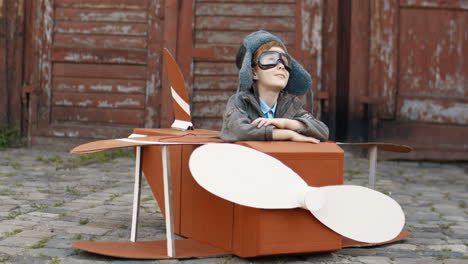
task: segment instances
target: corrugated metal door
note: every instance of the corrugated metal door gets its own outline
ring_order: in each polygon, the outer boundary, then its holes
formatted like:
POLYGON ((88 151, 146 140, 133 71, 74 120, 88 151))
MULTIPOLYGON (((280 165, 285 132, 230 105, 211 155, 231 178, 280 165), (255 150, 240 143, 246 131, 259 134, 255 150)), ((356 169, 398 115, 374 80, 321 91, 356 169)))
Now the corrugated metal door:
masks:
POLYGON ((161 1, 149 0, 42 0, 35 11, 40 24, 35 41, 40 55, 38 60, 39 70, 37 93, 32 93, 31 106, 33 114, 31 120, 31 133, 33 138, 50 137, 81 138, 109 138, 129 135, 134 127, 153 127, 157 121, 156 102, 156 89, 159 85, 161 61, 160 54, 162 40, 154 37, 162 35, 161 16, 161 1))
MULTIPOLYGON (((235 65, 235 55, 244 37, 251 32, 261 29, 269 31, 278 36, 286 43, 289 52, 301 62, 311 74, 313 78, 313 90, 315 94, 315 113, 321 115, 320 95, 326 94, 326 90, 322 85, 323 52, 322 43, 322 31, 325 8, 324 1, 299 1, 295 0, 255 1, 240 0, 234 1, 227 1, 199 0, 194 2, 190 1, 183 1, 181 9, 193 15, 193 19, 180 24, 179 32, 194 32, 189 36, 179 34, 177 49, 177 59, 189 84, 192 101, 192 114, 195 126, 199 128, 220 129, 222 122, 222 118, 227 100, 237 89, 238 70, 235 65)), ((310 105, 310 96, 304 96, 304 100, 310 105)))
MULTIPOLYGON (((412 0, 386 0, 384 1, 369 1, 370 18, 369 89, 366 96, 361 97, 361 102, 371 103, 372 115, 371 139, 404 143, 415 147, 415 151, 402 157, 422 159, 465 159, 468 152, 468 82, 468 64, 466 58, 468 54, 468 1, 412 0)), ((367 9, 365 4, 361 10, 367 9)))

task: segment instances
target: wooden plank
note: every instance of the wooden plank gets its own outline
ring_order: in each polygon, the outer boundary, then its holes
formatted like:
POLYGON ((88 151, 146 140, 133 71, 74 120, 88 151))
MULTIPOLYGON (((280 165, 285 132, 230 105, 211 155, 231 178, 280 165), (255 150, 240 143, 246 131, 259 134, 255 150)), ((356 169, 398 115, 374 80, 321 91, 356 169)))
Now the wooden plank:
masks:
POLYGON ((449 0, 451 1, 443 0, 429 0, 431 1, 425 0, 400 0, 400 6, 402 7, 417 8, 427 8, 446 9, 467 10, 468 10, 468 0, 449 0))
POLYGON ((73 48, 69 47, 52 47, 52 59, 55 61, 67 62, 84 63, 104 63, 127 64, 138 64, 142 65, 146 64, 147 56, 147 51, 143 50, 106 49, 73 48))
POLYGON ((70 21, 56 21, 54 29, 55 33, 82 34, 104 34, 113 35, 136 36, 145 36, 147 31, 147 25, 143 23, 120 23, 98 22, 92 22, 70 21))
POLYGON ((102 35, 89 35, 69 34, 65 34, 56 33, 54 36, 54 45, 59 46, 66 46, 89 47, 118 48, 124 49, 127 48, 136 48, 141 49, 146 48, 146 37, 132 36, 124 36, 102 35))
MULTIPOLYGON (((349 141, 364 141, 363 137, 367 132, 367 128, 362 121, 366 118, 364 111, 365 106, 361 103, 361 98, 370 94, 369 87, 369 56, 370 34, 370 5, 369 1, 358 1, 351 5, 350 49, 349 59, 351 67, 349 67, 349 88, 347 116, 346 124, 348 130, 347 134, 349 141)), ((335 96, 331 95, 332 99, 335 96)))
POLYGON ((194 70, 193 70, 195 75, 238 75, 238 70, 234 62, 229 63, 211 62, 195 62, 194 65, 194 70))
POLYGON ((54 77, 53 84, 53 92, 68 92, 91 93, 99 93, 103 92, 108 93, 145 94, 145 86, 146 84, 144 80, 135 80, 113 79, 94 78, 90 78, 86 79, 78 77, 74 78, 62 77, 54 77))
POLYGON ((18 0, 16 1, 9 1, 10 3, 6 5, 7 33, 7 71, 8 107, 9 105, 8 114, 8 119, 9 123, 21 131, 22 110, 22 97, 21 99, 22 91, 23 63, 24 29, 24 0, 18 0))
POLYGON ((395 113, 397 82, 397 65, 398 43, 398 0, 384 0, 380 1, 371 1, 371 23, 370 68, 370 86, 372 93, 372 98, 376 100, 381 98, 385 98, 385 103, 379 105, 379 116, 382 118, 393 118, 395 113))
POLYGON ((98 125, 92 123, 88 124, 81 122, 74 124, 68 122, 63 124, 51 124, 48 128, 44 129, 40 128, 35 131, 36 138, 35 136, 33 143, 41 143, 38 136, 47 137, 52 144, 57 144, 57 141, 61 139, 67 139, 67 143, 74 139, 81 141, 75 145, 81 144, 92 140, 128 137, 132 132, 135 125, 117 124, 112 124, 112 126, 98 125))
POLYGON ((234 91, 237 89, 238 83, 238 77, 236 76, 204 76, 196 75, 194 78, 194 85, 193 83, 194 90, 229 90, 234 91))
POLYGON ((6 5, 0 0, 0 32, 2 32, 0 35, 0 127, 6 124, 8 120, 8 90, 7 71, 8 67, 7 62, 7 52, 6 54, 7 46, 7 33, 6 35, 7 29, 7 18, 6 5))
POLYGON ((146 10, 130 10, 108 9, 94 9, 62 8, 58 7, 55 11, 55 17, 56 21, 66 21, 107 22, 138 22, 145 23, 147 20, 147 14, 146 10))
MULTIPOLYGON (((209 30, 200 30, 196 29, 194 37, 197 45, 203 44, 207 44, 215 46, 221 45, 225 45, 230 44, 237 49, 240 45, 245 37, 252 32, 251 30, 247 31, 235 31, 221 30, 217 31, 209 30)), ((294 42, 294 32, 281 32, 272 30, 271 33, 277 36, 287 45, 292 45, 294 42)))
POLYGON ((435 98, 446 97, 461 98, 468 97, 468 64, 466 60, 468 53, 468 39, 466 35, 468 24, 466 12, 443 9, 404 9, 400 11, 399 70, 399 95, 427 95, 435 98))
POLYGON ((288 17, 279 19, 275 17, 234 17, 212 16, 206 17, 202 16, 196 18, 195 25, 195 29, 222 30, 238 30, 253 31, 257 30, 261 28, 268 31, 293 31, 295 26, 295 19, 292 17, 288 17))
MULTIPOLYGON (((398 101, 397 110, 399 120, 431 123, 435 123, 451 125, 464 125, 468 124, 468 102, 460 102, 456 99, 442 101, 437 98, 432 99, 408 98, 402 97, 400 96, 398 101)), ((448 137, 448 130, 446 134, 448 137)))
POLYGON ((159 105, 161 86, 162 72, 163 63, 162 62, 162 52, 161 48, 164 40, 160 37, 163 35, 164 24, 161 18, 163 17, 164 5, 160 4, 163 2, 158 0, 159 1, 150 1, 148 9, 148 36, 147 61, 146 84, 146 91, 145 127, 159 127, 160 110, 159 105))
POLYGON ((297 1, 295 0, 197 0, 197 2, 227 2, 244 3, 248 4, 257 3, 279 4, 284 3, 294 3, 297 1))
POLYGON ((54 122, 62 122, 67 121, 85 123, 89 124, 94 123, 96 126, 100 124, 102 125, 105 124, 109 125, 114 124, 128 124, 136 126, 141 126, 144 122, 144 110, 124 109, 101 109, 91 108, 69 107, 54 106, 52 109, 51 117, 54 122))
POLYGON ((52 98, 52 105, 56 106, 79 107, 105 108, 120 109, 126 108, 129 109, 144 109, 145 105, 145 96, 143 95, 114 94, 110 93, 72 93, 54 92, 52 98))
MULTIPOLYGON (((46 128, 50 123, 50 115, 51 107, 49 103, 51 98, 52 82, 52 65, 50 49, 53 43, 53 31, 54 25, 53 10, 54 6, 52 0, 44 0, 42 5, 37 6, 38 11, 41 15, 38 16, 38 23, 40 23, 38 36, 36 40, 39 45, 38 49, 40 56, 39 61, 40 69, 39 96, 34 99, 38 106, 34 108, 35 114, 37 118, 37 124, 32 124, 35 128, 38 127, 46 128)), ((31 132, 34 133, 35 129, 31 132)))
POLYGON ((56 0, 55 2, 57 7, 70 7, 79 8, 102 9, 107 9, 111 8, 118 9, 131 9, 146 10, 148 2, 148 0, 89 0, 85 1, 81 0, 56 0))
MULTIPOLYGON (((181 6, 181 0, 169 0, 165 1, 164 10, 163 39, 163 47, 168 49, 174 58, 177 58, 177 44, 179 35, 178 33, 180 12, 181 6)), ((173 106, 171 100, 166 100, 171 97, 170 86, 167 69, 164 66, 162 69, 162 77, 161 75, 162 83, 159 100, 160 108, 160 127, 169 127, 172 125, 174 118, 173 106)))
POLYGON ((234 94, 236 92, 234 91, 205 91, 201 90, 203 91, 198 91, 194 94, 192 99, 192 103, 201 103, 205 102, 208 103, 221 102, 225 104, 226 104, 230 96, 234 94))
POLYGON ((96 78, 135 79, 139 79, 144 80, 146 75, 146 66, 119 65, 86 64, 57 63, 55 63, 53 69, 53 75, 56 76, 71 77, 92 78, 96 78))
POLYGON ((195 14, 198 16, 243 16, 268 17, 272 16, 277 17, 294 17, 294 5, 288 4, 279 4, 257 3, 251 3, 247 5, 238 3, 209 3, 197 2, 195 8, 195 14))
POLYGON ((226 102, 222 102, 208 103, 204 102, 202 103, 192 103, 193 108, 192 109, 193 113, 192 114, 193 117, 198 117, 203 118, 208 117, 212 117, 221 118, 224 113, 226 106, 226 102))
MULTIPOLYGON (((413 122, 390 121, 382 120, 379 123, 376 141, 390 141, 394 143, 408 145, 413 147, 413 151, 403 155, 396 153, 385 153, 384 157, 402 159, 425 160, 466 160, 466 154, 468 150, 468 143, 466 137, 468 133, 468 126, 441 124, 433 124, 413 122), (446 133, 450 130, 450 134, 446 133)), ((384 154, 380 151, 379 156, 384 154)))
POLYGON ((204 128, 202 129, 219 130, 217 131, 221 130, 222 124, 222 119, 221 117, 217 118, 210 118, 204 117, 200 118, 194 117, 192 120, 195 128, 197 129, 204 128))

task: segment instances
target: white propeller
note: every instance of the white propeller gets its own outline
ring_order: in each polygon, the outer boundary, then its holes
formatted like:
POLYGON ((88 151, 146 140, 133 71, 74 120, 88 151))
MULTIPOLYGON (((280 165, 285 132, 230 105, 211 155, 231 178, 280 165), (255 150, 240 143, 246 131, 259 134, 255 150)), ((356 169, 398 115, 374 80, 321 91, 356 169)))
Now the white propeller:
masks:
POLYGON ((210 192, 222 198, 241 205, 258 208, 273 209, 303 208, 308 210, 322 223, 337 233, 354 240, 369 243, 379 243, 388 241, 396 237, 402 230, 405 220, 404 214, 399 204, 391 198, 379 192, 361 186, 345 185, 318 187, 308 186, 304 180, 288 167, 278 160, 266 154, 247 147, 234 144, 207 144, 196 149, 190 157, 189 166, 195 180, 204 188, 210 192))

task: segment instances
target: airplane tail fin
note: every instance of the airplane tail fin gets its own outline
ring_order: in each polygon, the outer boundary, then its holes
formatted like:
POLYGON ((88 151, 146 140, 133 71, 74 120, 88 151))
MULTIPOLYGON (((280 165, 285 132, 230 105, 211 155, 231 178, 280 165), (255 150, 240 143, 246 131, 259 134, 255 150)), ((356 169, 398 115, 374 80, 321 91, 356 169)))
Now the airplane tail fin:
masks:
POLYGON ((171 127, 176 129, 183 130, 192 130, 193 126, 191 118, 190 107, 190 102, 184 80, 183 76, 175 60, 168 50, 164 47, 164 54, 166 65, 168 72, 169 76, 169 80, 171 87, 171 92, 175 119, 171 127))

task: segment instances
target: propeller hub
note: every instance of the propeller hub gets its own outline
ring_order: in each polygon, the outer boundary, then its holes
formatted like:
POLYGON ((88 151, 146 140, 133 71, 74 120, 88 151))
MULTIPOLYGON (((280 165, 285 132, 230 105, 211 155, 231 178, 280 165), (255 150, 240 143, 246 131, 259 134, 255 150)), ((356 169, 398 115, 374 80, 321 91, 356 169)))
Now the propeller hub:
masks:
POLYGON ((323 206, 325 202, 325 196, 323 191, 318 188, 311 187, 309 186, 304 196, 304 207, 310 211, 311 212, 315 212, 321 209, 323 206))

